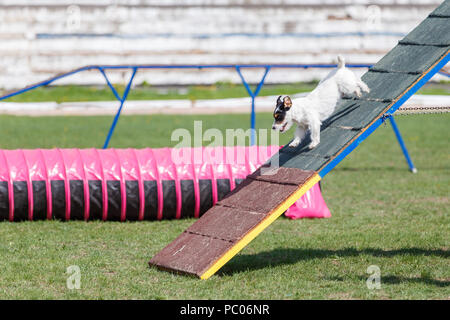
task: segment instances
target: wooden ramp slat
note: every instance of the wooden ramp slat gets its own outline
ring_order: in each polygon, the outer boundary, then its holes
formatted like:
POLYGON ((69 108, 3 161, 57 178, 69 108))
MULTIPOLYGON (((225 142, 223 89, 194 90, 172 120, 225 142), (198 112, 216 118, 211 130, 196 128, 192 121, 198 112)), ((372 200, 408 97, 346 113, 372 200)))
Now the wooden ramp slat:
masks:
POLYGON ((149 264, 165 270, 193 275, 206 280, 228 261, 261 232, 321 178, 314 172, 291 168, 280 168, 268 174, 262 174, 259 170, 249 176, 234 190, 212 208, 171 243, 151 259, 149 264))

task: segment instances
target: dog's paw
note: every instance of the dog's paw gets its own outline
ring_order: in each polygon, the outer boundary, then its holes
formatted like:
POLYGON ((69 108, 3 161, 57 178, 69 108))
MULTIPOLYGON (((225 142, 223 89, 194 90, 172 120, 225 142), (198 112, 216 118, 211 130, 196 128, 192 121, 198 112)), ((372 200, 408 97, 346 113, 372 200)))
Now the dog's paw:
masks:
POLYGON ((320 143, 318 142, 311 142, 308 146, 309 149, 313 149, 320 143))
POLYGON ((289 145, 289 147, 293 148, 297 147, 300 143, 300 140, 298 139, 294 139, 289 145))

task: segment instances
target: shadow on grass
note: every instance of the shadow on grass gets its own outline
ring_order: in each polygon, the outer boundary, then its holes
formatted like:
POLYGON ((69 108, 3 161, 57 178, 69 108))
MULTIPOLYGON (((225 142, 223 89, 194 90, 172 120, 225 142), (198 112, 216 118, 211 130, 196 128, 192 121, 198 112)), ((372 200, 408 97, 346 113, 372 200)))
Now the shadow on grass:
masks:
MULTIPOLYGON (((397 276, 389 275, 385 275, 381 274, 381 285, 386 284, 395 285, 408 283, 421 284, 431 285, 439 287, 446 287, 450 286, 450 281, 444 280, 435 279, 428 277, 410 277, 412 278, 397 276)), ((339 277, 330 277, 326 280, 337 281, 345 281, 349 278, 339 277)), ((367 276, 358 276, 358 281, 367 281, 367 276)))
MULTIPOLYGON (((255 254, 246 254, 238 255, 227 264, 218 274, 221 275, 231 275, 235 273, 252 270, 257 270, 269 267, 284 265, 294 264, 300 261, 316 259, 323 259, 341 257, 354 257, 362 255, 371 255, 375 257, 384 257, 388 258, 396 256, 436 256, 449 259, 450 255, 450 251, 438 249, 408 248, 390 250, 386 250, 375 248, 369 248, 360 250, 353 248, 348 248, 336 250, 320 249, 315 249, 280 248, 270 251, 266 251, 255 254)), ((431 279, 426 283, 444 286, 449 285, 449 281, 440 281, 431 279)), ((404 279, 392 276, 386 278, 386 282, 395 283, 400 283, 404 279)), ((419 281, 424 278, 412 278, 411 281, 419 281)))

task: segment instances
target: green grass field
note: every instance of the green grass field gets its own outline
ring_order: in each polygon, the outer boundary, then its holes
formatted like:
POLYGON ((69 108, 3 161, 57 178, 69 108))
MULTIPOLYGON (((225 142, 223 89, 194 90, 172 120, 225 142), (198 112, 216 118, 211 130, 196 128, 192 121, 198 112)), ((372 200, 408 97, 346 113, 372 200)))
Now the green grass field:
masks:
MULTIPOLYGON (((418 170, 417 174, 410 174, 389 124, 380 128, 323 180, 323 195, 332 213, 331 219, 291 221, 281 217, 214 276, 206 281, 171 274, 147 267, 149 259, 195 220, 127 223, 109 222, 69 222, 49 221, 14 223, 0 222, 0 299, 279 299, 450 299, 450 264, 449 255, 450 235, 449 188, 450 184, 449 115, 398 116, 398 123, 418 170), (81 270, 81 287, 78 291, 66 288, 66 268, 76 264, 81 270), (377 265, 381 271, 381 289, 369 290, 366 285, 367 267, 377 265)), ((101 147, 112 118, 108 116, 100 117, 32 117, 0 116, 0 148, 101 147)), ((157 147, 175 145, 169 140, 172 130, 179 127, 192 128, 194 120, 203 120, 203 128, 248 128, 249 117, 241 115, 176 116, 162 115, 122 116, 111 143, 111 147, 157 147)), ((258 128, 268 128, 271 123, 271 114, 257 114, 258 128)), ((292 135, 292 131, 282 136, 282 143, 286 143, 292 135)))
MULTIPOLYGON (((196 100, 201 99, 217 99, 247 97, 248 94, 243 85, 230 83, 217 83, 212 85, 179 87, 180 88, 162 88, 154 87, 145 84, 134 88, 129 92, 128 100, 149 100, 182 99, 196 100)), ((106 101, 115 99, 114 95, 108 87, 104 87, 67 85, 68 86, 51 86, 41 87, 5 100, 9 102, 36 102, 55 101, 59 103, 65 102, 82 101, 106 101)), ((300 83, 273 85, 264 85, 258 96, 280 95, 278 94, 291 95, 296 93, 312 91, 318 82, 304 82, 300 83)), ((450 95, 450 89, 449 82, 442 81, 441 83, 428 83, 417 93, 421 94, 446 95, 450 95)), ((122 96, 124 89, 124 85, 114 85, 122 96)), ((0 96, 7 92, 0 92, 0 96)))

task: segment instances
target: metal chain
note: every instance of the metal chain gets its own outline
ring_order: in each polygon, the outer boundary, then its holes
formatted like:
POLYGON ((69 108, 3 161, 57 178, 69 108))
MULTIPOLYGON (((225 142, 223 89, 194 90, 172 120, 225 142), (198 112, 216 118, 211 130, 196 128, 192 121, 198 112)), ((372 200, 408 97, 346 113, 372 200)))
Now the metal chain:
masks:
POLYGON ((441 106, 431 107, 433 106, 422 107, 402 106, 395 113, 395 115, 400 115, 421 114, 434 114, 449 113, 450 111, 450 106, 446 106, 442 107, 441 106))

